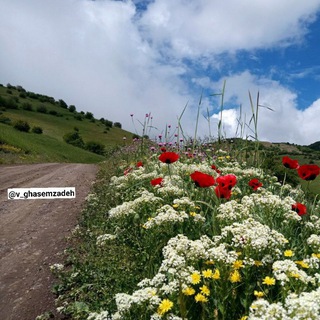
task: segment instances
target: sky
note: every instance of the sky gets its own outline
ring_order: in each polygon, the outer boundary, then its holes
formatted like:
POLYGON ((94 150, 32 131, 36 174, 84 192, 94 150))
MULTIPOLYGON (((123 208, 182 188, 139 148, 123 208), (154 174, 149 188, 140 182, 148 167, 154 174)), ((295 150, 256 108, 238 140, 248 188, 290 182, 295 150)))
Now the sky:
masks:
POLYGON ((0 84, 22 85, 27 90, 62 99, 69 105, 75 105, 78 111, 92 112, 96 118, 104 118, 122 124, 122 128, 141 135, 146 114, 150 115, 149 124, 153 126, 146 131, 152 139, 169 131, 171 136, 176 132, 178 123, 186 136, 203 138, 212 137, 216 139, 220 133, 225 138, 240 137, 256 137, 261 141, 286 142, 307 145, 320 140, 320 0, 140 0, 117 1, 113 0, 0 0, 0 84), (257 119, 257 125, 252 121, 253 111, 257 119), (221 119, 222 126, 219 134, 218 125, 221 119))

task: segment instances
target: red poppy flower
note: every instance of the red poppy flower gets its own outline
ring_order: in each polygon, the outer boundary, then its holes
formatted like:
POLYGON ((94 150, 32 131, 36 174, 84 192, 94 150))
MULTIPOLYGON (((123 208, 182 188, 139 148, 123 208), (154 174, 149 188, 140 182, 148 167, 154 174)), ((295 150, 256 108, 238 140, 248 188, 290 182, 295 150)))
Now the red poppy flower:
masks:
POLYGON ((298 174, 303 180, 307 180, 307 181, 316 179, 316 177, 320 174, 320 170, 319 166, 312 164, 306 164, 308 165, 303 165, 298 168, 298 174))
POLYGON ((166 148, 164 147, 162 147, 160 148, 161 152, 166 152, 166 148))
POLYGON ((291 169, 297 169, 299 168, 299 164, 297 160, 292 159, 287 156, 285 156, 282 158, 282 162, 285 167, 291 169))
POLYGON ((220 198, 229 199, 231 196, 231 189, 223 187, 222 188, 219 184, 215 189, 215 193, 218 198, 220 198))
POLYGON ((171 152, 164 152, 159 156, 159 160, 164 163, 170 164, 175 162, 179 159, 179 155, 177 153, 171 152))
POLYGON ((213 164, 212 166, 211 164, 211 168, 219 174, 222 172, 213 164))
POLYGON ((213 186, 215 183, 215 182, 214 178, 210 175, 197 171, 196 171, 190 175, 191 178, 195 183, 197 187, 201 187, 201 188, 213 186))
POLYGON ((292 205, 292 210, 298 213, 299 216, 305 215, 307 213, 307 209, 306 206, 301 203, 297 203, 299 202, 296 203, 292 205))
POLYGON ((141 161, 137 162, 136 167, 143 167, 143 163, 144 162, 141 161))
POLYGON ((235 175, 231 174, 228 174, 224 176, 219 176, 216 181, 218 181, 217 182, 221 188, 228 188, 230 190, 236 185, 237 181, 237 179, 235 175))
POLYGON ((159 177, 160 178, 156 178, 152 180, 151 181, 151 185, 154 186, 158 185, 162 185, 163 178, 159 177))
POLYGON ((257 178, 253 178, 255 179, 251 179, 249 182, 249 186, 252 187, 254 191, 255 191, 263 185, 257 178))

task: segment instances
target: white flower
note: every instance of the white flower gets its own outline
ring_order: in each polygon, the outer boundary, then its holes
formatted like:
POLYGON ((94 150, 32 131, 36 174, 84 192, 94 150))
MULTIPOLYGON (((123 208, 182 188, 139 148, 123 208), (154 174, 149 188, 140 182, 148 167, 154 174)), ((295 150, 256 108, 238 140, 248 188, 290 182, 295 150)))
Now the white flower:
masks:
POLYGON ((116 239, 117 236, 112 234, 104 234, 99 236, 98 236, 96 241, 96 245, 101 247, 105 245, 106 243, 115 239, 116 239))

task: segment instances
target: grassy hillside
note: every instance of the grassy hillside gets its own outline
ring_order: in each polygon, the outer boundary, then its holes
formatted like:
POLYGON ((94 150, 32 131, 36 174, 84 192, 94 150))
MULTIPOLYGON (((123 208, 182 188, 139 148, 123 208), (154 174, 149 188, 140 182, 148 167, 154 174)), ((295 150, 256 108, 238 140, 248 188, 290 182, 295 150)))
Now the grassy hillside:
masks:
POLYGON ((121 129, 121 123, 115 123, 106 119, 95 119, 93 114, 89 112, 77 112, 75 106, 69 106, 62 100, 57 101, 51 97, 27 91, 19 86, 16 87, 7 85, 8 87, 0 86, 0 163, 23 163, 46 162, 74 162, 95 163, 104 160, 104 156, 93 153, 66 143, 63 138, 65 134, 77 131, 85 143, 92 141, 97 142, 103 145, 107 154, 124 143, 122 138, 126 136, 130 142, 133 133, 125 131, 121 129), (14 124, 19 120, 26 121, 30 127, 30 132, 22 132, 14 128, 14 124), (41 134, 32 133, 32 127, 39 127, 43 130, 41 134))

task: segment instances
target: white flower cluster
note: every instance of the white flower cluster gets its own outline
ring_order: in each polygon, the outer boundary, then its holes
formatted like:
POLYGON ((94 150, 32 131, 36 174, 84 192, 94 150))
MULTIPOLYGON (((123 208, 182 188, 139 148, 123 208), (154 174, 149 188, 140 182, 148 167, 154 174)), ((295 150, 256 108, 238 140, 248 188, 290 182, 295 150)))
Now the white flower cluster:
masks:
POLYGON ((242 204, 240 204, 234 200, 229 201, 223 204, 220 204, 217 210, 218 212, 217 216, 216 216, 220 223, 220 224, 227 225, 237 221, 241 221, 249 217, 250 216, 250 212, 248 207, 242 204))
POLYGON ((96 244, 97 246, 101 247, 105 246, 108 242, 113 240, 116 239, 116 235, 110 234, 102 234, 104 235, 100 235, 97 237, 96 244))
POLYGON ((159 226, 164 224, 169 223, 183 222, 184 220, 189 218, 188 214, 184 211, 176 211, 172 206, 168 205, 165 205, 161 207, 161 208, 157 210, 156 215, 155 217, 148 220, 144 225, 145 229, 149 229, 155 226, 159 226))
POLYGON ((109 217, 112 218, 120 217, 129 215, 134 214, 139 210, 140 206, 144 204, 157 203, 162 201, 162 199, 147 191, 148 190, 143 190, 141 196, 137 198, 134 200, 128 202, 124 202, 116 207, 111 209, 109 212, 109 217))
POLYGON ((111 317, 109 312, 107 311, 103 311, 100 313, 90 313, 87 319, 88 320, 113 320, 115 319, 111 317))
POLYGON ((186 193, 186 191, 181 187, 182 183, 182 179, 178 176, 174 175, 170 177, 172 178, 165 179, 163 180, 162 187, 157 189, 158 194, 164 196, 171 196, 175 197, 180 196, 184 196, 186 193))
POLYGON ((177 172, 182 176, 187 176, 191 174, 196 171, 200 171, 200 172, 212 175, 215 179, 219 174, 210 167, 212 166, 210 166, 204 162, 200 162, 202 163, 193 163, 189 164, 185 163, 180 163, 180 164, 177 168, 177 172))
POLYGON ((237 162, 232 162, 232 166, 224 166, 223 169, 223 173, 226 174, 233 174, 237 176, 238 180, 240 180, 247 177, 257 178, 259 179, 264 177, 266 175, 265 174, 262 169, 252 167, 250 168, 242 168, 240 164, 237 162))
POLYGON ((276 231, 271 229, 266 225, 260 223, 252 218, 249 218, 241 223, 233 223, 232 225, 224 227, 221 231, 221 236, 216 237, 215 239, 218 240, 218 243, 225 242, 229 244, 234 248, 242 248, 247 250, 249 249, 253 255, 255 253, 260 253, 267 252, 275 257, 279 257, 281 254, 280 248, 284 246, 288 241, 282 234, 276 231))
POLYGON ((290 260, 280 260, 274 262, 272 267, 273 271, 273 274, 276 279, 280 281, 281 285, 285 285, 286 283, 290 282, 290 280, 300 281, 304 283, 314 282, 313 278, 309 276, 308 276, 306 272, 302 270, 300 270, 294 262, 290 260))
POLYGON ((64 265, 62 264, 56 263, 50 266, 50 270, 53 272, 60 271, 64 268, 64 265))
POLYGON ((319 211, 319 216, 318 216, 314 214, 310 215, 310 221, 306 222, 305 225, 310 231, 316 234, 320 234, 320 209, 319 211))
POLYGON ((307 240, 307 244, 312 248, 314 252, 320 252, 320 235, 312 234, 307 240))
POLYGON ((290 294, 286 299, 284 304, 278 303, 273 303, 271 304, 267 301, 263 299, 258 299, 251 305, 248 320, 307 320, 316 320, 320 319, 320 288, 310 292, 304 292, 299 295, 295 294, 290 294))
POLYGON ((300 221, 301 217, 292 211, 292 206, 296 201, 292 198, 288 196, 283 198, 270 192, 271 191, 263 190, 261 193, 253 193, 249 196, 244 196, 241 201, 241 204, 248 208, 251 213, 258 212, 263 212, 264 217, 274 217, 276 213, 284 222, 295 221, 300 221))

